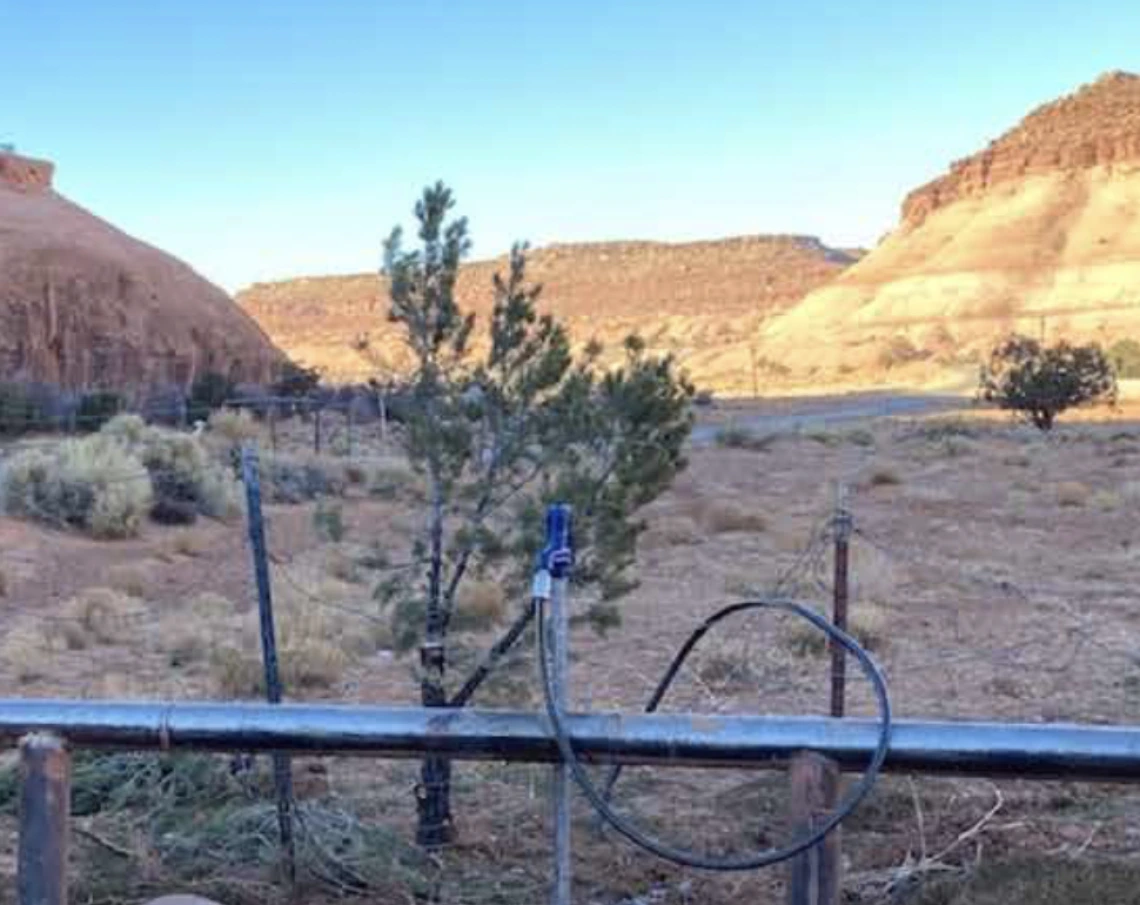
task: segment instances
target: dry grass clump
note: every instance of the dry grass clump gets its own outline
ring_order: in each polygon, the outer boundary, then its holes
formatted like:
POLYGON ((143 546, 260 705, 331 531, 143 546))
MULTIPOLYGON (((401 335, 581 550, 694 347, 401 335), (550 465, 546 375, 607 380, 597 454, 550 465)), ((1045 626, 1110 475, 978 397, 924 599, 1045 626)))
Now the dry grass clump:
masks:
POLYGON ((140 415, 129 413, 123 413, 115 416, 105 423, 100 429, 99 433, 118 440, 128 447, 135 446, 141 443, 150 429, 144 419, 140 415))
POLYGON ((1092 492, 1088 486, 1082 483, 1074 481, 1065 481, 1056 486, 1056 500, 1059 505, 1065 507, 1084 507, 1090 500, 1092 492))
POLYGON ((760 435, 734 425, 729 425, 718 431, 715 437, 716 444, 724 448, 741 449, 757 452, 764 452, 771 448, 778 438, 778 434, 770 434, 760 435))
POLYGON ((194 558, 204 555, 206 551, 206 541, 192 529, 186 529, 178 532, 167 541, 167 551, 172 555, 179 555, 194 558))
POLYGON ((459 631, 485 631, 502 622, 506 616, 507 606, 506 595, 500 583, 487 579, 467 580, 458 591, 452 621, 452 627, 459 631))
POLYGON ((1140 866, 1130 861, 1104 861, 1093 858, 1077 858, 1049 857, 1012 860, 985 860, 973 871, 935 879, 918 889, 916 894, 906 900, 914 905, 1044 905, 1102 905, 1110 903, 1135 903, 1140 900, 1140 866))
POLYGON ((405 461, 397 459, 386 459, 372 467, 368 484, 369 494, 382 499, 394 499, 414 486, 416 479, 415 473, 409 464, 405 461))
POLYGON ((278 454, 263 460, 261 464, 261 478, 264 495, 269 502, 295 504, 313 500, 323 496, 342 496, 347 486, 344 463, 332 457, 307 454, 292 455, 278 454))
POLYGON ((82 650, 97 645, 111 645, 131 642, 136 636, 135 622, 146 610, 140 601, 111 588, 95 587, 83 590, 64 604, 59 616, 45 621, 43 627, 45 642, 49 649, 82 650))
POLYGON ((219 409, 210 414, 207 423, 207 436, 229 449, 239 447, 246 442, 262 440, 265 432, 261 424, 246 410, 231 408, 229 409, 219 409))
MULTIPOLYGON (((366 588, 330 579, 319 561, 310 566, 296 565, 276 568, 273 575, 275 623, 281 677, 287 693, 326 690, 336 686, 358 657, 374 653, 387 639, 389 632, 366 588)), ((233 698, 260 697, 264 692, 257 612, 249 611, 209 653, 211 676, 220 694, 233 698)))
POLYGON ((0 644, 0 659, 12 672, 17 681, 24 684, 49 677, 54 669, 50 648, 44 633, 40 628, 27 625, 18 625, 5 633, 3 640, 0 644))
POLYGON ((715 638, 706 640, 694 655, 696 660, 695 671, 702 683, 718 693, 735 693, 758 687, 759 676, 752 661, 757 652, 745 641, 715 638))
POLYGON ((333 548, 329 551, 324 560, 324 569, 330 577, 346 584, 357 584, 363 580, 361 563, 353 556, 342 550, 333 548))
POLYGON ((698 527, 691 518, 683 515, 666 515, 651 520, 640 542, 644 547, 655 548, 693 545, 702 541, 702 535, 698 527))
MULTIPOLYGON (((880 604, 868 603, 854 603, 848 615, 847 632, 866 650, 873 653, 885 648, 888 637, 887 612, 880 604)), ((785 642, 792 653, 800 657, 821 656, 829 650, 829 639, 824 633, 804 619, 797 618, 788 622, 785 631, 785 642)))
POLYGON ((206 659, 210 652, 230 639, 240 626, 235 605, 223 596, 210 592, 203 592, 192 597, 182 606, 168 612, 163 620, 160 632, 160 647, 169 658, 170 666, 180 667, 206 659))
POLYGON ((754 533, 763 532, 767 527, 767 521, 762 514, 732 501, 717 500, 704 502, 699 508, 700 521, 708 531, 715 533, 741 532, 754 533))
POLYGON ((39 449, 26 450, 12 458, 4 472, 2 491, 4 511, 61 526, 77 528, 100 538, 123 538, 137 534, 153 503, 153 491, 148 474, 140 459, 113 436, 95 435, 83 439, 65 441, 50 451, 39 449))
POLYGON ((1093 493, 1089 499, 1089 504, 1093 507, 1105 511, 1112 511, 1120 507, 1121 503, 1121 498, 1118 493, 1107 489, 1101 489, 1093 493))
POLYGON ((107 573, 107 583, 110 588, 123 593, 130 597, 141 599, 145 597, 151 578, 150 570, 142 564, 133 562, 125 562, 111 567, 107 573))

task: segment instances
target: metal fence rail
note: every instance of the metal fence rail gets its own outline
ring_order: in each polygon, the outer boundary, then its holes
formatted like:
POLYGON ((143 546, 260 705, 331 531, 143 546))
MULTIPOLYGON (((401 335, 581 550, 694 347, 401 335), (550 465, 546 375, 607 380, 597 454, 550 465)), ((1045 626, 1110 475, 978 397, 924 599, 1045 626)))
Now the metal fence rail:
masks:
MULTIPOLYGON (((510 711, 285 704, 99 702, 56 700, 0 700, 0 741, 13 741, 30 732, 50 732, 64 737, 72 746, 161 750, 257 751, 409 758, 435 752, 459 759, 546 762, 558 761, 557 748, 540 713, 510 711)), ((583 761, 686 767, 764 767, 808 749, 826 755, 847 771, 860 771, 876 746, 880 723, 872 720, 772 716, 636 715, 594 713, 568 716, 565 722, 583 761)), ((899 772, 941 773, 967 776, 1140 782, 1140 727, 966 722, 896 721, 884 769, 899 772)))

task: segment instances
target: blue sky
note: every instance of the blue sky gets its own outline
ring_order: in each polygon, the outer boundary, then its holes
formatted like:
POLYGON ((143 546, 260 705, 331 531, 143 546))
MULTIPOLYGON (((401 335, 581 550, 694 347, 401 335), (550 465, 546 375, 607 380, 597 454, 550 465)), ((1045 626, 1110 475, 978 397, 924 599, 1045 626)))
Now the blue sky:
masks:
POLYGON ((255 280, 375 269, 383 235, 408 212, 422 185, 441 177, 453 186, 471 223, 478 257, 498 254, 516 237, 537 243, 624 238, 686 239, 761 232, 807 232, 836 245, 869 244, 894 225, 902 195, 1007 128, 1032 107, 1115 68, 1140 70, 1140 4, 1134 0, 1067 2, 1044 0, 827 0, 700 0, 550 0, 534 2, 306 0, 165 2, 161 0, 0 0, 0 57, 6 77, 0 112, 0 140, 57 161, 59 191, 129 232, 176 254, 232 291, 255 280))

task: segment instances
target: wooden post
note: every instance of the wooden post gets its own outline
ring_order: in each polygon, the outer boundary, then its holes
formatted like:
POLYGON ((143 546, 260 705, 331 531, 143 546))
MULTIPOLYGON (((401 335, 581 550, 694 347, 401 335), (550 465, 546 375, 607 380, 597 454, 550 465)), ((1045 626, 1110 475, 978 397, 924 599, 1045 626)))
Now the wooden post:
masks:
MULTIPOLYGON (((800 837, 816 829, 832 812, 837 802, 839 787, 839 773, 835 763, 815 752, 805 751, 793 757, 789 770, 791 803, 790 814, 792 838, 800 837)), ((818 845, 789 860, 788 905, 839 905, 841 862, 840 829, 836 828, 818 845)))
POLYGON ((321 453, 322 443, 322 419, 320 407, 315 407, 314 414, 314 453, 318 455, 321 453))
POLYGON ((20 742, 22 790, 21 788, 17 880, 19 905, 67 905, 67 874, 70 798, 70 759, 62 740, 54 735, 37 733, 26 736, 20 742))

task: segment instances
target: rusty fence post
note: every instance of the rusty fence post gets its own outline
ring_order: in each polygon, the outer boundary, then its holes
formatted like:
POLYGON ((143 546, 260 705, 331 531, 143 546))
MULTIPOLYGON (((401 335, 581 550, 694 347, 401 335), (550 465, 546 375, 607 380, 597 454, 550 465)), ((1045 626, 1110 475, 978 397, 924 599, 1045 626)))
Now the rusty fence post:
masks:
POLYGON ((25 736, 20 742, 21 780, 17 877, 18 905, 67 905, 67 872, 70 802, 70 758, 63 741, 54 734, 36 733, 25 736))
MULTIPOLYGON (((805 751, 794 756, 789 767, 791 832, 797 836, 809 833, 828 817, 838 803, 841 781, 837 763, 815 752, 805 751)), ((788 905, 838 905, 841 873, 841 835, 838 827, 819 844, 789 861, 788 905)), ((849 585, 849 544, 853 523, 846 501, 845 486, 841 483, 836 486, 835 514, 833 519, 834 543, 833 625, 846 632, 848 625, 849 585)), ((836 719, 845 716, 846 650, 834 640, 830 642, 831 660, 830 715, 836 719)))

